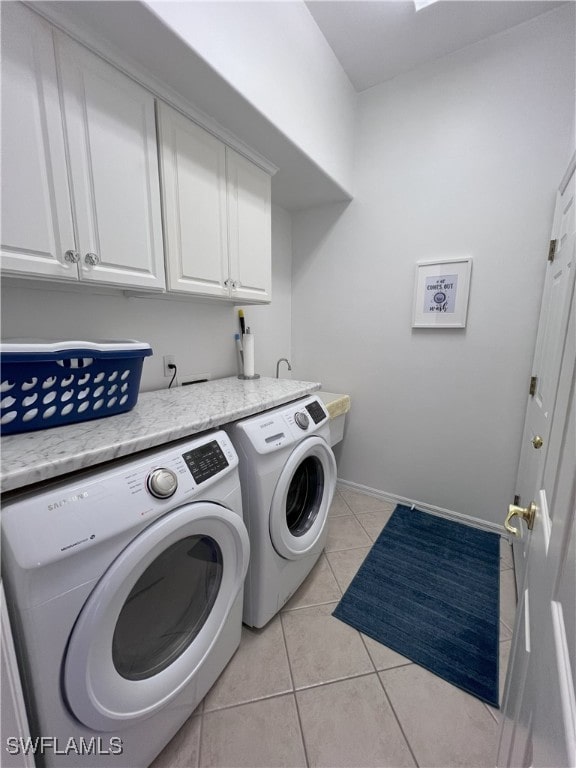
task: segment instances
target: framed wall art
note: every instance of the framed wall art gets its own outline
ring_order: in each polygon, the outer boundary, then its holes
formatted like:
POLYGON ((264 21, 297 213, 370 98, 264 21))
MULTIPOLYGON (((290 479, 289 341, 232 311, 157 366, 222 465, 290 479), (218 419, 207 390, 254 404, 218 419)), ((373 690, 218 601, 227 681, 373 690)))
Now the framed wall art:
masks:
POLYGON ((412 328, 462 328, 466 326, 472 259, 468 257, 417 262, 416 275, 412 328))

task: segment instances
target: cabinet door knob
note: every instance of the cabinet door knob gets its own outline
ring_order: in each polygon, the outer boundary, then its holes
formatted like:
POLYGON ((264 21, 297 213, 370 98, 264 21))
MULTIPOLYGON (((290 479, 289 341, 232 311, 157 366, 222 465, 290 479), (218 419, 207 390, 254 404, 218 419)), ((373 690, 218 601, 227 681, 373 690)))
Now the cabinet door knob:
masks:
POLYGON ((240 281, 233 281, 232 284, 232 288, 233 290, 237 290, 239 289, 241 285, 240 281))
POLYGON ((78 263, 80 259, 80 256, 78 252, 74 250, 67 250, 64 255, 64 260, 69 263, 78 263))
POLYGON ((225 281, 224 279, 224 286, 228 288, 229 288, 231 284, 231 281, 228 277, 225 281))
POLYGON ((101 259, 100 258, 97 254, 93 253, 87 253, 84 258, 85 263, 89 265, 94 266, 100 263, 101 259))

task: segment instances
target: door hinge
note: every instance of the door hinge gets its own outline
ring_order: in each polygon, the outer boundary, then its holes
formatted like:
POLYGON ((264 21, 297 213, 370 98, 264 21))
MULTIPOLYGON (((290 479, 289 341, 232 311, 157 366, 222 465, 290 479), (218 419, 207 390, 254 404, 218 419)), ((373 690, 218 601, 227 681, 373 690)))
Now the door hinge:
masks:
POLYGON ((532 376, 530 380, 530 384, 529 393, 532 397, 536 394, 537 388, 537 383, 538 379, 536 376, 532 376))
POLYGON ((548 260, 549 262, 553 262, 556 254, 557 240, 555 239, 551 239, 553 240, 550 240, 548 256, 548 260))

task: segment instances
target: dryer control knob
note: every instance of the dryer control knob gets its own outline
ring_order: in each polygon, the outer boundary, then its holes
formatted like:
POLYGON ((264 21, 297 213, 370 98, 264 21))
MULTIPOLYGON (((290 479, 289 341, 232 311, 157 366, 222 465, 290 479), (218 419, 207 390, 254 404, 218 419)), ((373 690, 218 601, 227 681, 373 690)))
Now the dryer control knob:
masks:
POLYGON ((176 474, 171 470, 164 468, 160 468, 152 471, 148 477, 147 482, 147 486, 150 493, 157 498, 164 499, 171 497, 176 491, 178 484, 178 480, 176 474))
POLYGON ((303 430, 307 429, 309 422, 309 417, 303 412, 296 412, 294 416, 295 422, 299 427, 303 430))

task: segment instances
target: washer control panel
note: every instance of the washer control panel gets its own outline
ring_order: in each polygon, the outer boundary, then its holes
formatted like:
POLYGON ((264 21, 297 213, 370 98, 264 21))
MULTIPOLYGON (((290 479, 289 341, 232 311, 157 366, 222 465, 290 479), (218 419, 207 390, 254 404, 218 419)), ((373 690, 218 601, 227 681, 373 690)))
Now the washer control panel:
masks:
POLYGON ((175 493, 178 486, 178 480, 176 475, 172 470, 165 468, 159 468, 154 470, 148 475, 147 482, 148 491, 157 498, 166 499, 170 497, 175 493))
POLYGON ((308 416, 305 412, 301 411, 297 411, 294 415, 294 420, 297 426, 302 430, 306 430, 308 426, 310 421, 308 416))
POLYGON ((195 481, 199 484, 205 481, 229 466, 229 463, 224 454, 220 445, 217 440, 213 440, 185 453, 182 456, 195 481))
POLYGON ((177 506, 203 498, 216 501, 226 498, 239 487, 238 457, 226 432, 216 431, 150 451, 145 455, 117 460, 112 468, 96 468, 74 477, 73 482, 64 480, 48 484, 41 492, 26 491, 4 503, 2 522, 4 533, 15 558, 21 567, 33 569, 48 562, 59 560, 165 514, 177 506))

